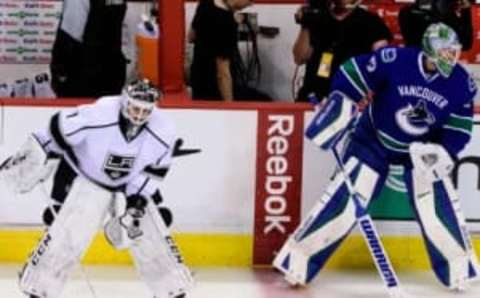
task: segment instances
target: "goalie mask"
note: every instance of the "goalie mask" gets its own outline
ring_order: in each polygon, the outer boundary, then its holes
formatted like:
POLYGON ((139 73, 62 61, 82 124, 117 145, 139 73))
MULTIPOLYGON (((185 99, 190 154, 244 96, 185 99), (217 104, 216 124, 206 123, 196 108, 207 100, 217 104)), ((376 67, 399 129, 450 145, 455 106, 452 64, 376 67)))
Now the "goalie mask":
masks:
POLYGON ((139 80, 132 83, 125 87, 122 96, 122 114, 130 123, 132 125, 137 127, 141 126, 147 122, 155 106, 156 102, 161 96, 160 91, 153 86, 149 81, 144 79, 145 80, 139 80))
POLYGON ((428 57, 435 65, 440 74, 444 77, 449 77, 459 58, 461 51, 461 45, 458 39, 458 37, 454 30, 448 26, 442 23, 437 23, 429 26, 424 33, 422 41, 422 48, 428 57))

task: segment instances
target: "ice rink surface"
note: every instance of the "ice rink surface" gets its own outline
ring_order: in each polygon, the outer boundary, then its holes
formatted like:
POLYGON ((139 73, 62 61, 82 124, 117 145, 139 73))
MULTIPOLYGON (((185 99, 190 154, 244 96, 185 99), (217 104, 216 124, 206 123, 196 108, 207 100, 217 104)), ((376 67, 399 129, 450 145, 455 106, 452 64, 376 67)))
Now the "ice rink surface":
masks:
MULTIPOLYGON (((388 298, 381 282, 375 271, 324 271, 308 288, 291 289, 284 283, 280 275, 270 270, 264 269, 253 270, 245 269, 205 268, 194 269, 197 284, 194 290, 188 298, 349 298, 353 297, 364 298, 388 298)), ((141 282, 137 279, 136 274, 132 267, 111 267, 97 266, 83 267, 77 266, 63 293, 62 298, 152 298, 152 296, 141 282)), ((458 298, 480 298, 480 282, 475 283, 466 293, 455 293, 442 288, 434 278, 433 273, 425 272, 402 272, 400 278, 404 289, 410 294, 410 298, 430 297, 441 298, 453 297, 458 298)), ((0 298, 17 298, 26 297, 18 291, 16 276, 20 269, 20 265, 0 265, 0 298)))

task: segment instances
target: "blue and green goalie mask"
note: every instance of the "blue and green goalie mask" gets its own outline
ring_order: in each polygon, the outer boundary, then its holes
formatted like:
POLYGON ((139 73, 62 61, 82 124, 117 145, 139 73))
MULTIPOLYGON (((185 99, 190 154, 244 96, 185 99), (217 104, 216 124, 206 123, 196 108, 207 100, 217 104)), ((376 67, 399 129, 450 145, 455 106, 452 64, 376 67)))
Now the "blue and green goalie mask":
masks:
POLYGON ((458 61, 461 51, 461 45, 455 32, 452 28, 442 23, 434 23, 427 28, 423 36, 422 43, 422 48, 428 57, 435 65, 440 74, 445 77, 449 77, 452 72, 454 67, 458 61))

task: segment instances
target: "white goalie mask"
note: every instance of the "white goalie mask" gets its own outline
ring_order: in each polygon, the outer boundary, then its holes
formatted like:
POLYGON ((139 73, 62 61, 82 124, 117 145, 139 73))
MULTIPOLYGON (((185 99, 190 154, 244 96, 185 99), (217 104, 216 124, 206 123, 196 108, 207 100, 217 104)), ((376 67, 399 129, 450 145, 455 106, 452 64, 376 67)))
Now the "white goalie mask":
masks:
POLYGON ((141 126, 147 122, 155 106, 157 101, 161 96, 161 92, 152 85, 149 81, 144 79, 133 82, 125 87, 122 94, 122 114, 133 126, 141 126))

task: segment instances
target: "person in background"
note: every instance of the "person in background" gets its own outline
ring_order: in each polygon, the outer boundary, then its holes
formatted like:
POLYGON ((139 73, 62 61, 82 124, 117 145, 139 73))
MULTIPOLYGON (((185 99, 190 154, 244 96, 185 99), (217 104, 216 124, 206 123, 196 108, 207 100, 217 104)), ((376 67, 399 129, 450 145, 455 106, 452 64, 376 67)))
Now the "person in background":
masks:
POLYGON ((236 77, 234 69, 235 57, 237 52, 238 32, 238 22, 235 13, 243 9, 252 4, 253 0, 200 0, 191 25, 191 29, 188 35, 189 39, 194 45, 193 60, 191 66, 190 81, 192 89, 192 99, 231 101, 235 99, 234 89, 236 77))
POLYGON ((318 99, 322 99, 327 95, 330 88, 331 76, 344 61, 356 55, 363 54, 387 45, 392 38, 391 33, 379 16, 369 12, 359 6, 361 0, 310 0, 309 4, 300 8, 295 15, 296 21, 301 27, 293 47, 294 62, 298 65, 306 64, 306 71, 303 84, 297 95, 296 100, 302 102, 307 101, 310 94, 314 93, 318 99))
POLYGON ((53 47, 50 68, 52 76, 52 87, 58 97, 99 97, 105 95, 120 94, 126 79, 126 60, 122 52, 122 27, 127 8, 126 0, 64 0, 60 21, 53 47))
POLYGON ((457 34, 462 45, 462 52, 471 49, 473 42, 473 29, 471 13, 471 4, 470 0, 415 0, 415 3, 405 6, 400 10, 399 17, 399 22, 401 30, 406 46, 421 46, 422 37, 425 30, 431 23, 442 22, 450 26, 457 34))

